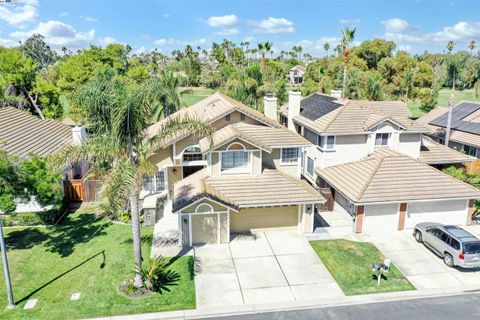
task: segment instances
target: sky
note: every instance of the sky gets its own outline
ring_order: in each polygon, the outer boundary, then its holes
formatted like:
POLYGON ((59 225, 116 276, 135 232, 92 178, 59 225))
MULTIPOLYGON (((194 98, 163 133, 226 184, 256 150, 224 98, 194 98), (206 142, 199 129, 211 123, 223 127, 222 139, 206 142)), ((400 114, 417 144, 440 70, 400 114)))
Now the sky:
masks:
POLYGON ((220 42, 225 38, 235 42, 248 41, 253 45, 258 42, 272 41, 274 51, 288 50, 294 45, 302 45, 304 51, 316 56, 324 55, 323 44, 327 41, 333 49, 341 37, 341 30, 346 27, 357 27, 355 42, 376 38, 396 41, 398 49, 416 53, 445 51, 447 42, 452 39, 456 44, 454 51, 467 49, 467 43, 474 39, 480 45, 480 0, 385 0, 381 1, 343 0, 202 0, 132 0, 128 1, 98 0, 16 0, 10 4, 0 0, 0 46, 14 46, 34 33, 41 33, 51 47, 58 50, 65 46, 72 50, 84 48, 92 44, 104 46, 110 43, 130 44, 136 54, 157 49, 167 54, 174 49, 183 49, 186 44, 208 49, 212 41, 220 42))

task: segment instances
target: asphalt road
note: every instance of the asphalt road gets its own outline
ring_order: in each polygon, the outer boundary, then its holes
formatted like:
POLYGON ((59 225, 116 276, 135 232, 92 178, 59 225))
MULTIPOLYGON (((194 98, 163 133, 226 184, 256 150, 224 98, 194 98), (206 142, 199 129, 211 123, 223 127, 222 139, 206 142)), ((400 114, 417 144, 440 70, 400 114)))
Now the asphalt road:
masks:
POLYGON ((357 305, 289 311, 253 314, 247 315, 232 316, 213 318, 217 320, 223 319, 228 320, 257 320, 272 319, 291 320, 295 319, 316 320, 326 320, 330 319, 343 320, 410 320, 414 319, 429 320, 480 320, 480 293, 435 298, 419 299, 357 305))

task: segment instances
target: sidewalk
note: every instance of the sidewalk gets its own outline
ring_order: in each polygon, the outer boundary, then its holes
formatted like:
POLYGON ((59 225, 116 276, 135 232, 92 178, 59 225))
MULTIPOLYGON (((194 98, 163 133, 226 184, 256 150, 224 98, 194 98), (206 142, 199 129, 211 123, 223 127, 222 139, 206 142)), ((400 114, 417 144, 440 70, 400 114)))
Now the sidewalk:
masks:
POLYGON ((282 303, 280 307, 278 303, 272 304, 246 305, 211 308, 154 313, 95 318, 90 320, 145 320, 168 319, 200 319, 234 315, 251 314, 267 312, 288 311, 304 309, 332 307, 351 305, 376 303, 392 301, 409 300, 423 298, 430 298, 455 295, 478 292, 478 287, 466 287, 460 291, 456 289, 450 289, 418 290, 398 292, 351 296, 340 298, 335 298, 318 300, 291 302, 282 303))

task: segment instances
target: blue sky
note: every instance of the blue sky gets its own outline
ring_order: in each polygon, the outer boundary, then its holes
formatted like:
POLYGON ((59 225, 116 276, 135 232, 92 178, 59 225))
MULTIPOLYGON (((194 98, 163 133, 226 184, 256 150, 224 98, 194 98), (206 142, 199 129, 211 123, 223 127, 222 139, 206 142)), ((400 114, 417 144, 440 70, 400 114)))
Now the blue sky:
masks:
POLYGON ((113 42, 130 44, 136 52, 147 51, 156 48, 166 53, 175 48, 182 48, 187 44, 208 48, 211 41, 221 41, 224 37, 236 42, 247 40, 253 43, 268 40, 274 43, 274 51, 289 49, 293 45, 301 44, 305 51, 317 56, 324 54, 322 47, 328 41, 332 47, 338 42, 340 30, 346 26, 357 26, 357 41, 378 37, 396 41, 400 49, 416 52, 445 50, 446 43, 451 40, 457 43, 456 49, 464 49, 470 40, 476 40, 480 45, 480 0, 454 0, 448 1, 436 0, 399 0, 393 1, 329 0, 318 1, 300 0, 281 1, 269 0, 217 0, 189 1, 139 0, 135 1, 91 0, 19 0, 14 4, 7 4, 0 1, 0 44, 10 46, 36 32, 44 35, 55 50, 65 46, 75 50, 92 44, 103 45, 113 42))

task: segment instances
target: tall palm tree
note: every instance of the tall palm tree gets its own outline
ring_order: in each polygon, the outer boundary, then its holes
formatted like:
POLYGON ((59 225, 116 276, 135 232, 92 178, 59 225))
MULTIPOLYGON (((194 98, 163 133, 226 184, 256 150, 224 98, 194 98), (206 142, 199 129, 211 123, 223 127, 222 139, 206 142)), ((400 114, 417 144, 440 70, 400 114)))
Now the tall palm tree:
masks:
POLYGON ((342 39, 340 45, 344 55, 344 68, 343 75, 342 94, 342 98, 345 98, 346 94, 347 74, 347 70, 349 62, 350 50, 350 45, 353 41, 355 36, 356 28, 350 29, 347 26, 342 32, 342 39))
POLYGON ((211 136, 212 128, 207 124, 197 119, 174 117, 166 121, 153 136, 147 134, 146 129, 150 122, 152 115, 154 103, 158 90, 162 90, 160 81, 155 81, 139 85, 129 83, 123 80, 103 80, 99 89, 99 81, 95 80, 83 86, 74 96, 74 102, 84 108, 91 117, 90 121, 92 135, 86 146, 73 146, 66 149, 55 157, 54 161, 58 166, 77 162, 81 159, 85 159, 90 163, 92 170, 104 173, 104 183, 101 190, 101 207, 104 214, 115 215, 120 211, 129 208, 131 213, 134 260, 136 268, 134 283, 138 288, 144 284, 140 271, 142 260, 138 199, 143 175, 151 173, 155 170, 148 160, 155 147, 180 132, 193 132, 202 136, 211 136), (98 123, 98 119, 102 119, 103 123, 98 123))
POLYGON ((452 41, 448 41, 447 46, 447 50, 449 51, 449 55, 451 53, 455 46, 455 43, 452 41))
POLYGON ((326 52, 326 56, 328 57, 328 52, 330 48, 330 44, 327 42, 325 42, 323 46, 323 48, 326 52))
POLYGON ((473 51, 476 47, 476 41, 472 40, 473 41, 470 41, 468 46, 471 52, 472 57, 473 55, 473 51))
MULTIPOLYGON (((265 53, 266 53, 272 54, 273 52, 272 50, 273 44, 274 43, 266 41, 264 44, 265 53)), ((264 58, 264 57, 265 56, 261 57, 264 58)))

